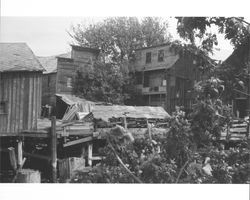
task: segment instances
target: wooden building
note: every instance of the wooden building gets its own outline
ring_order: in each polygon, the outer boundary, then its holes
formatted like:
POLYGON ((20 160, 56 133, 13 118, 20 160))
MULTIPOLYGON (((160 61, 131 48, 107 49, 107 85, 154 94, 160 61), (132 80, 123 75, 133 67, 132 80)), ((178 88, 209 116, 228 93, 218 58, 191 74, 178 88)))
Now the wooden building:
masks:
POLYGON ((234 88, 233 99, 227 99, 228 103, 232 103, 229 101, 234 100, 232 101, 233 107, 233 112, 235 116, 239 115, 238 117, 242 118, 248 115, 248 111, 250 111, 250 75, 249 77, 250 71, 250 42, 249 38, 246 42, 238 46, 233 52, 223 63, 226 67, 230 68, 235 71, 235 75, 239 77, 240 72, 244 69, 246 73, 244 73, 245 77, 243 81, 245 85, 239 88, 234 88))
POLYGON ((42 74, 43 68, 39 61, 28 46, 24 43, 0 43, 0 135, 7 135, 17 134, 21 131, 26 130, 36 130, 37 126, 37 120, 41 113, 41 105, 42 83, 42 74))
POLYGON ((55 108, 56 103, 57 99, 56 98, 56 94, 72 94, 75 77, 78 71, 80 72, 84 72, 93 66, 93 64, 98 57, 100 50, 91 48, 77 46, 71 45, 72 49, 70 53, 62 54, 57 56, 45 57, 37 57, 45 69, 42 80, 43 80, 42 95, 42 106, 48 105, 53 107, 51 108, 55 108))
POLYGON ((182 106, 186 108, 186 109, 190 109, 191 103, 193 100, 192 91, 194 84, 202 78, 199 72, 193 63, 194 62, 192 58, 185 56, 181 57, 173 51, 172 52, 169 44, 164 44, 156 46, 147 47, 135 50, 135 59, 134 63, 130 66, 130 71, 135 74, 136 78, 136 88, 138 92, 143 96, 144 105, 149 106, 162 106, 170 113, 174 111, 176 106, 182 106))

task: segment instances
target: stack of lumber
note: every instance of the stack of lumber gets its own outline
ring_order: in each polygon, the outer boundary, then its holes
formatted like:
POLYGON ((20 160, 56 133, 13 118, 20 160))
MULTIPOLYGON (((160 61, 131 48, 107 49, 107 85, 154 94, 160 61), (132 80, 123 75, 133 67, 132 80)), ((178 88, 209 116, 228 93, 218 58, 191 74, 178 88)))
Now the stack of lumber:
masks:
POLYGON ((77 104, 73 105, 72 105, 68 107, 63 117, 62 121, 66 121, 68 122, 76 119, 77 117, 77 112, 80 112, 80 110, 77 104))
POLYGON ((246 139, 249 131, 248 129, 248 125, 247 121, 238 119, 234 119, 231 124, 229 128, 228 129, 226 128, 221 134, 221 140, 238 141, 245 139, 246 139))

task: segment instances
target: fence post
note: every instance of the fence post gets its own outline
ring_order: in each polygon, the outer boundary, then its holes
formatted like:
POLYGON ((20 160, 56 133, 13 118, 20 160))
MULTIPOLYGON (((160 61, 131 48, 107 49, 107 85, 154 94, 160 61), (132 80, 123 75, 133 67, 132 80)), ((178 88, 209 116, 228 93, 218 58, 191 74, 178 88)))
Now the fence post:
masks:
POLYGON ((55 183, 57 182, 57 142, 56 125, 56 117, 54 116, 52 116, 51 121, 51 158, 52 174, 52 182, 55 183))

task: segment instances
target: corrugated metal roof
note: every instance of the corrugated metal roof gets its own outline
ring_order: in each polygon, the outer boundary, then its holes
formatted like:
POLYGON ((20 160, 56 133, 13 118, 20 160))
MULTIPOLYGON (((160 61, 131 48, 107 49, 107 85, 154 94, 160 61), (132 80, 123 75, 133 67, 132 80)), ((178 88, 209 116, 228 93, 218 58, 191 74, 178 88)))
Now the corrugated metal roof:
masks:
POLYGON ((148 119, 153 118, 158 119, 162 119, 170 117, 170 115, 161 107, 138 106, 128 106, 114 105, 110 106, 102 105, 95 105, 93 111, 94 118, 99 119, 101 119, 105 121, 110 121, 107 119, 114 118, 112 117, 117 118, 124 117, 124 113, 126 113, 126 117, 133 118, 146 118, 148 119))
POLYGON ((57 72, 57 57, 70 58, 71 58, 71 53, 69 52, 67 53, 54 56, 42 57, 38 57, 39 60, 42 65, 46 71, 44 71, 44 74, 47 74, 57 72))
POLYGON ((4 72, 23 71, 42 71, 44 70, 42 66, 32 51, 28 46, 26 43, 0 43, 0 72, 4 72))

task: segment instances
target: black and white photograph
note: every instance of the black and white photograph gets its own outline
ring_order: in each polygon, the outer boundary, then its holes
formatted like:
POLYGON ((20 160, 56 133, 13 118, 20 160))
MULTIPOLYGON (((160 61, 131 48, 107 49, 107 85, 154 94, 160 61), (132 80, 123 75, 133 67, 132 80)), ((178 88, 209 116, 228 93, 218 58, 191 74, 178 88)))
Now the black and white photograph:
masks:
MULTIPOLYGON (((4 9, 12 10, 6 0, 2 0, 0 27, 0 183, 11 183, 10 187, 18 183, 32 183, 65 185, 98 184, 176 184, 208 185, 213 184, 250 184, 250 15, 200 15, 196 16, 182 15, 141 14, 113 15, 107 13, 87 15, 83 12, 89 8, 82 3, 83 15, 57 14, 57 7, 53 7, 55 15, 47 14, 36 15, 36 11, 41 13, 35 3, 25 9, 32 14, 17 16, 27 4, 23 1, 16 1, 13 5, 18 14, 5 13, 4 9)), ((44 8, 50 8, 48 1, 44 8)), ((57 1, 58 11, 61 4, 57 1)), ((74 3, 74 8, 81 6, 74 3)))

